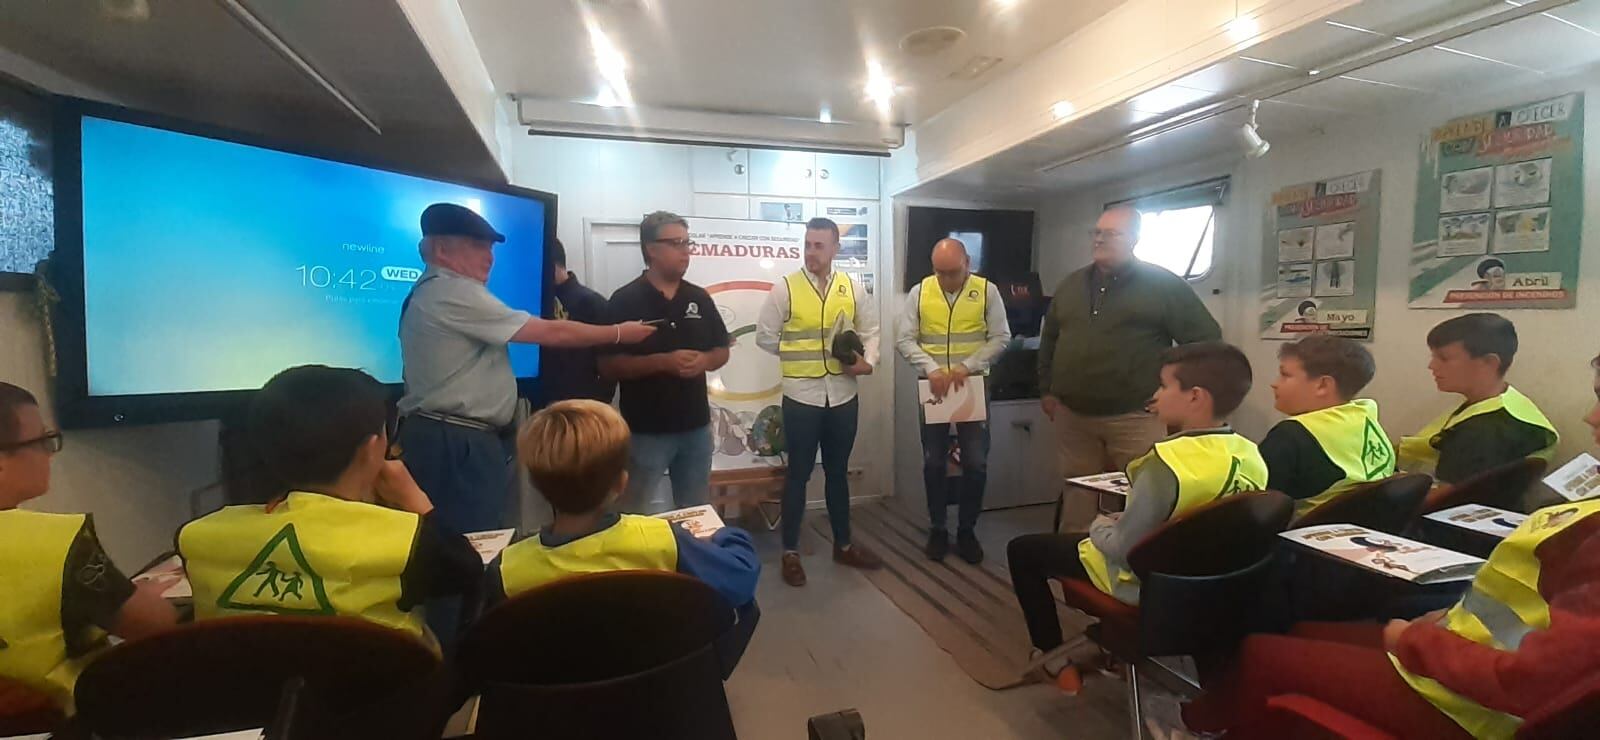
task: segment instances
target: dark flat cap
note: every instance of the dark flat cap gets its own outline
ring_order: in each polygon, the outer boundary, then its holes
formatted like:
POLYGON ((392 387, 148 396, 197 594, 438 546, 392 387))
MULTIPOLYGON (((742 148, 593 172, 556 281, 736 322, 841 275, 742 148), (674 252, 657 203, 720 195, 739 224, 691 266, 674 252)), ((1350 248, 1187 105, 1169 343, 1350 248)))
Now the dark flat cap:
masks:
POLYGON ((466 207, 451 203, 435 203, 426 208, 421 215, 421 229, 424 236, 459 236, 497 243, 504 242, 507 238, 497 231, 480 215, 466 207))

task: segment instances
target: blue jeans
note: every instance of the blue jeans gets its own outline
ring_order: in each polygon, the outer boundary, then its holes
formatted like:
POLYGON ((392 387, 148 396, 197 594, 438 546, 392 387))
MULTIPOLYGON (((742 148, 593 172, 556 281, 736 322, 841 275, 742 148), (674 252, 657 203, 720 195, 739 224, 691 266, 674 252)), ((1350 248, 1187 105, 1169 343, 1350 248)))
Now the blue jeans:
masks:
POLYGON ((709 497, 709 482, 713 450, 711 430, 709 425, 697 429, 673 434, 632 434, 628 484, 622 509, 632 513, 655 513, 646 509, 653 503, 648 500, 664 473, 669 474, 674 508, 682 508, 705 503, 709 497))
POLYGON ((946 473, 950 437, 948 424, 922 424, 922 434, 924 457, 923 473, 931 527, 934 533, 947 530, 947 508, 953 496, 959 503, 957 533, 971 535, 981 512, 987 477, 987 456, 990 444, 990 425, 985 421, 955 423, 962 473, 959 479, 950 479, 946 473))
POLYGON ((782 419, 788 463, 782 503, 782 540, 785 551, 797 551, 806 502, 806 488, 814 468, 820 446, 825 477, 825 498, 836 549, 850 545, 848 464, 857 432, 859 403, 855 398, 840 406, 818 407, 797 402, 785 396, 782 402, 782 419))
POLYGON ((405 418, 399 433, 403 462, 420 487, 429 497, 435 508, 432 516, 447 530, 462 534, 517 526, 515 492, 511 489, 512 439, 489 431, 481 431, 418 416, 405 418))

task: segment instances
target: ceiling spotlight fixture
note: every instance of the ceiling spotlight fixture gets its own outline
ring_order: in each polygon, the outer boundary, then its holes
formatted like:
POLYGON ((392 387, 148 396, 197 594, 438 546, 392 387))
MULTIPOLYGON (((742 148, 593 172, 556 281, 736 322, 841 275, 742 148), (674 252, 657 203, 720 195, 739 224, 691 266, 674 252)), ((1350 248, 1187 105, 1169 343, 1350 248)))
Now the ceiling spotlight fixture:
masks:
POLYGON ((879 62, 872 60, 867 63, 868 71, 868 79, 864 87, 864 91, 867 98, 875 103, 881 115, 887 116, 890 112, 893 97, 896 93, 896 87, 893 81, 887 74, 879 62))
POLYGON ((1238 136, 1244 147, 1245 156, 1252 159, 1264 156, 1270 149, 1270 143, 1262 138, 1258 130, 1257 115, 1261 100, 1253 100, 1251 104, 1249 121, 1238 129, 1238 136))
POLYGON ((1254 38, 1259 31, 1259 23, 1255 18, 1248 16, 1238 16, 1227 25, 1226 30, 1230 38, 1236 42, 1243 42, 1254 38))
POLYGON ((1051 113, 1056 120, 1062 120, 1072 115, 1075 111, 1075 107, 1068 100, 1062 100, 1053 104, 1050 109, 1051 113))
POLYGON ((833 121, 830 108, 824 105, 820 110, 818 118, 818 122, 825 124, 831 124, 833 121))

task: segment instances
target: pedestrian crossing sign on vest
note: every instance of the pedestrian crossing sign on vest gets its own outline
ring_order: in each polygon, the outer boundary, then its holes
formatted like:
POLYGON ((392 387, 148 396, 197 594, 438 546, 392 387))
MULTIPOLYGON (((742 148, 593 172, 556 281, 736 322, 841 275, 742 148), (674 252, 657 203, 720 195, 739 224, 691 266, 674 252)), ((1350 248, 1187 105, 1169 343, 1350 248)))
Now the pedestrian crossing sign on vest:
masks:
POLYGON ((1393 469, 1394 465, 1394 453, 1391 445, 1381 430, 1376 427, 1372 420, 1367 419, 1364 426, 1361 460, 1368 478, 1374 478, 1393 469))
POLYGON ((1220 490, 1219 497, 1238 493, 1258 491, 1262 489, 1261 485, 1251 480, 1240 471, 1242 461, 1237 457, 1232 457, 1229 470, 1224 483, 1220 490))
POLYGON ((322 577, 308 564, 293 526, 290 522, 271 538, 246 568, 238 574, 218 599, 218 607, 224 609, 268 612, 286 615, 334 615, 334 610, 327 598, 322 577))

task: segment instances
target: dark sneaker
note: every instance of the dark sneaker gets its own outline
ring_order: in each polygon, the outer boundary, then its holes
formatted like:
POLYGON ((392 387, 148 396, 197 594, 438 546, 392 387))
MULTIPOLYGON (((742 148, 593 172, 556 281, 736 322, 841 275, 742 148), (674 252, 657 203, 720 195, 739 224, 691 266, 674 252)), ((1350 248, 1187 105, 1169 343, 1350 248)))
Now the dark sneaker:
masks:
POLYGON ((925 548, 925 554, 929 560, 940 562, 945 558, 949 550, 949 542, 948 533, 944 530, 932 530, 929 535, 925 548))
POLYGON ((878 556, 859 544, 853 544, 842 549, 835 548, 833 558, 835 562, 852 567, 865 570, 871 570, 881 568, 884 563, 878 556))
POLYGON ((787 552, 782 555, 781 564, 781 572, 783 581, 793 587, 803 587, 806 583, 806 576, 799 553, 787 552))
POLYGON ((976 565, 982 562, 984 558, 984 552, 980 543, 973 533, 958 533, 956 548, 957 554, 965 561, 970 564, 976 565))

